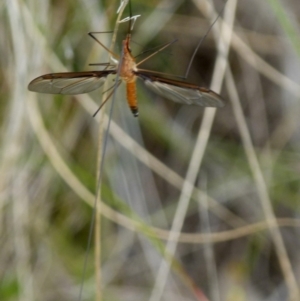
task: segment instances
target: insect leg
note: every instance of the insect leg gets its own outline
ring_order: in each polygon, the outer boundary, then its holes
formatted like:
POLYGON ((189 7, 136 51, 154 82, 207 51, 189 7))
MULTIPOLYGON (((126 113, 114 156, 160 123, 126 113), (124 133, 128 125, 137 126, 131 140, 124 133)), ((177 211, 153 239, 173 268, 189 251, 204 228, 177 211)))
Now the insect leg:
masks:
MULTIPOLYGON (((114 92, 116 90, 114 89, 113 89, 103 102, 101 104, 94 114, 93 115, 94 118, 100 110, 106 103, 110 98, 114 92)), ((121 82, 121 79, 117 84, 116 89, 120 86, 121 82)), ((115 87, 115 86, 116 85, 112 86, 115 87)))
POLYGON ((95 34, 106 33, 113 33, 110 31, 106 32, 89 32, 88 35, 92 38, 106 50, 111 54, 114 59, 118 59, 118 55, 114 53, 108 48, 99 40, 96 38, 95 34))
POLYGON ((147 57, 141 61, 136 64, 136 66, 137 66, 146 61, 155 55, 171 45, 176 42, 177 42, 177 39, 174 40, 166 44, 162 47, 147 57))

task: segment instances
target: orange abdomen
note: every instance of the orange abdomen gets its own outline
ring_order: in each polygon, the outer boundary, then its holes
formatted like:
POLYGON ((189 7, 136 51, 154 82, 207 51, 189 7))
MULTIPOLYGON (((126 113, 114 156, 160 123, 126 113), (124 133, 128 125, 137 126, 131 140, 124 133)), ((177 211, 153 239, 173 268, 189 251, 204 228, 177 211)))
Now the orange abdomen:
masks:
POLYGON ((136 82, 134 81, 130 82, 129 81, 126 85, 127 97, 128 104, 134 116, 137 117, 138 115, 137 99, 136 94, 136 82))

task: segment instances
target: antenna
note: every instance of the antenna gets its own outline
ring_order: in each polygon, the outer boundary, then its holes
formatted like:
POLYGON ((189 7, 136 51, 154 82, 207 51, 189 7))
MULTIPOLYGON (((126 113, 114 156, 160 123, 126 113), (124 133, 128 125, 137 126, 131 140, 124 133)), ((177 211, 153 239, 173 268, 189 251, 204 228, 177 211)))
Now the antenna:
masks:
MULTIPOLYGON (((132 32, 135 23, 138 17, 142 16, 141 15, 137 15, 133 16, 132 13, 131 1, 129 1, 129 13, 129 17, 127 17, 117 22, 120 23, 128 22, 128 35, 131 35, 131 30, 132 32)), ((122 3, 125 3, 125 1, 123 0, 124 2, 122 3)), ((126 6, 127 4, 128 2, 126 2, 126 6)))

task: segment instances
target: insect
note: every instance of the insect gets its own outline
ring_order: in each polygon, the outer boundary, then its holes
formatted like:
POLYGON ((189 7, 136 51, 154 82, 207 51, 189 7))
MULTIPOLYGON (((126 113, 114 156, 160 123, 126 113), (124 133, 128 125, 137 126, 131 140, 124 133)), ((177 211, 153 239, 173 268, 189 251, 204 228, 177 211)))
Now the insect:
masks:
MULTIPOLYGON (((112 69, 106 69, 99 71, 67 72, 63 73, 53 73, 40 76, 30 82, 27 88, 31 91, 42 93, 73 95, 87 93, 100 88, 104 83, 108 75, 115 74, 119 72, 119 76, 126 85, 127 97, 128 104, 134 116, 138 117, 138 106, 136 92, 136 79, 138 78, 142 80, 148 88, 157 94, 178 103, 208 107, 224 107, 224 102, 221 96, 211 90, 185 81, 170 79, 162 76, 157 72, 137 68, 140 64, 158 52, 169 46, 172 42, 167 44, 157 51, 145 59, 138 63, 136 63, 130 49, 130 44, 131 34, 128 33, 122 44, 123 48, 123 55, 121 59, 112 69)), ((110 52, 91 32, 89 35, 110 52)), ((115 59, 118 55, 112 54, 115 59)), ((94 115, 97 113, 100 107, 94 115)))

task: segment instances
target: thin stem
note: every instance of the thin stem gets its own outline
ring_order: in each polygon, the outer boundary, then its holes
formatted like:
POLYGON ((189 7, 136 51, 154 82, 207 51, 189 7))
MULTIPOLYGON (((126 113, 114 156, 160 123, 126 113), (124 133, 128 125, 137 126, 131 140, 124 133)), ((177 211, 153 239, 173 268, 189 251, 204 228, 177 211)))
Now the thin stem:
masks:
MULTIPOLYGON (((105 151, 111 118, 116 89, 114 89, 109 121, 105 138, 104 144, 103 145, 104 119, 104 109, 102 112, 99 124, 98 144, 97 165, 97 186, 94 211, 96 212, 95 229, 95 267, 96 289, 96 301, 102 301, 102 293, 101 286, 102 282, 101 265, 101 214, 102 210, 101 205, 102 204, 101 197, 101 178, 103 166, 105 151)), ((126 1, 121 7, 118 12, 118 16, 115 25, 114 31, 110 48, 108 53, 113 53, 112 50, 114 47, 119 26, 119 22, 127 3, 126 1)), ((119 70, 118 72, 115 85, 117 89, 119 74, 119 70)), ((102 99, 102 103, 104 103, 106 99, 106 93, 104 93, 102 99)), ((106 92, 108 80, 104 85, 103 90, 106 92)), ((121 56, 118 69, 120 68, 121 64, 122 57, 121 56)))

